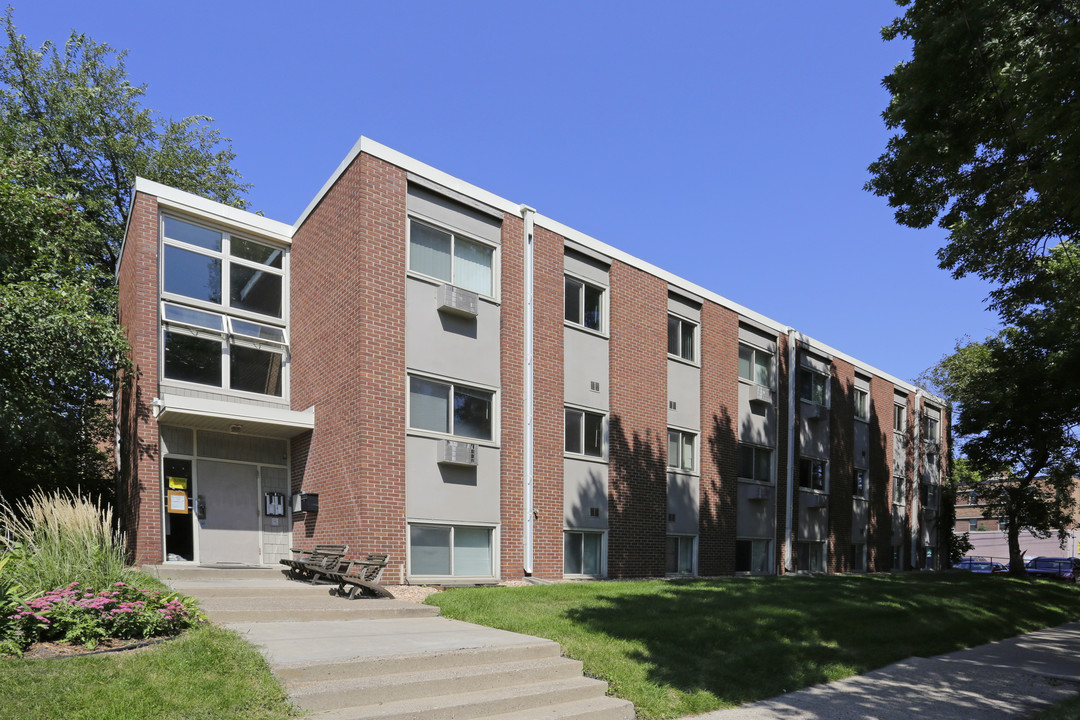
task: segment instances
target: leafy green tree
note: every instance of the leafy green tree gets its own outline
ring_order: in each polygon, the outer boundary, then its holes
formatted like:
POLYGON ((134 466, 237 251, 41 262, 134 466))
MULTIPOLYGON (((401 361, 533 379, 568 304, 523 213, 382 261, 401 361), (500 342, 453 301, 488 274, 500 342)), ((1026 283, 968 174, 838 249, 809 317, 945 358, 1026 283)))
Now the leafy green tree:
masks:
POLYGON ((101 244, 90 258, 111 272, 115 268, 135 176, 140 176, 238 207, 247 206, 242 196, 248 187, 231 164, 235 156, 228 138, 223 138, 206 115, 164 120, 141 105, 146 85, 132 85, 125 70, 125 52, 116 52, 108 45, 74 31, 61 48, 48 41, 36 50, 17 31, 10 6, 5 16, 6 43, 0 60, 0 147, 9 153, 32 151, 46 160, 43 169, 53 187, 70 195, 89 221, 102 228, 101 244))
POLYGON ((127 345, 113 314, 116 295, 106 271, 85 261, 85 249, 99 246, 101 230, 74 205, 72 198, 37 183, 43 160, 24 154, 13 157, 0 157, 0 428, 0 489, 9 502, 37 487, 49 490, 77 486, 97 494, 110 492, 110 459, 105 450, 112 434, 109 401, 113 372, 127 345))
POLYGON ((962 344, 929 372, 930 379, 959 410, 953 431, 963 442, 968 479, 988 514, 1006 518, 1011 574, 1025 575, 1019 540, 1020 531, 1028 530, 1038 537, 1050 537, 1056 530, 1064 543, 1065 531, 1073 525, 1073 493, 1080 455, 1073 398, 1060 391, 1061 375, 1065 371, 1058 353, 1048 352, 1038 332, 1027 332, 1011 327, 984 341, 962 344))
POLYGON ((919 229, 936 223, 948 233, 947 244, 939 252, 940 265, 958 277, 973 273, 997 285, 990 299, 1011 323, 1038 304, 1038 299, 1061 291, 1048 268, 1053 249, 1059 248, 1057 263, 1070 258, 1073 275, 1078 269, 1076 244, 1080 227, 1080 104, 1076 100, 1076 86, 1080 71, 1080 0, 897 0, 907 11, 882 31, 884 39, 907 38, 913 43, 913 54, 882 81, 893 97, 883 115, 888 129, 897 131, 878 160, 871 165, 868 189, 889 199, 899 223, 919 229))
POLYGON ((107 449, 112 437, 110 398, 117 372, 125 364, 126 344, 117 320, 114 275, 135 177, 141 176, 242 208, 247 187, 232 166, 234 152, 205 115, 165 121, 141 105, 146 87, 131 84, 124 65, 125 54, 75 31, 61 47, 48 42, 34 50, 17 31, 10 6, 5 16, 6 45, 0 51, 0 492, 10 501, 32 489, 74 488, 109 493, 113 469, 107 449))

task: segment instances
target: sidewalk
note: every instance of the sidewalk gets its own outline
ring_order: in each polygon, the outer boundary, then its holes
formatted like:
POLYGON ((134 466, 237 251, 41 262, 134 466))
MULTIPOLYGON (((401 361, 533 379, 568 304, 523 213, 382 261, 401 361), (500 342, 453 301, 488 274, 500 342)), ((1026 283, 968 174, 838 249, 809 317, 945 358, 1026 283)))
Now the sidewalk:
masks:
POLYGON ((911 720, 916 717, 937 720, 987 720, 1003 718, 1029 718, 1047 706, 1080 693, 1080 623, 1070 623, 1005 640, 932 658, 912 658, 860 676, 817 686, 739 708, 696 716, 694 720, 842 720, 850 719, 911 720))

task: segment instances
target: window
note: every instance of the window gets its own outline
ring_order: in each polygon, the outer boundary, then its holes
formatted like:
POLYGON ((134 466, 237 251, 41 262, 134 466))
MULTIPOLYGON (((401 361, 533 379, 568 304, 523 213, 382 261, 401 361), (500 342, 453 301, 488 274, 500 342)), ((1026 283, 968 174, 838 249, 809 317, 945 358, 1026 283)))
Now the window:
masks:
POLYGON ((409 406, 409 426, 412 428, 483 440, 492 440, 492 405, 493 393, 418 377, 410 377, 409 406))
POLYGON ((600 288, 570 277, 565 277, 565 304, 564 317, 566 321, 597 332, 603 332, 603 302, 604 290, 600 288))
POLYGON ((867 567, 866 562, 866 547, 865 543, 854 543, 852 546, 851 570, 855 572, 865 572, 867 567))
POLYGON ((800 372, 800 396, 802 400, 823 406, 827 404, 827 390, 826 375, 804 368, 800 372))
POLYGON ((821 542, 796 542, 796 570, 803 572, 821 573, 825 572, 825 543, 821 542))
POLYGON ((687 320, 670 314, 668 320, 668 353, 672 355, 691 362, 695 362, 696 354, 695 338, 697 325, 687 320))
POLYGON ((868 496, 868 470, 861 468, 855 468, 853 475, 853 486, 852 491, 854 497, 865 498, 868 496))
POLYGON ((424 525, 411 524, 410 529, 410 574, 415 576, 476 577, 491 577, 493 573, 492 528, 461 526, 424 525))
POLYGON ((282 319, 285 281, 283 249, 163 215, 162 294, 169 299, 161 305, 164 378, 236 391, 282 397, 287 335, 282 319))
POLYGON ((600 576, 602 572, 602 560, 603 534, 595 532, 579 532, 569 531, 564 534, 564 575, 579 575, 600 576))
POLYGON ((923 508, 937 508, 938 490, 937 486, 926 483, 920 484, 920 503, 923 508))
POLYGON ((869 420, 869 395, 866 391, 856 388, 854 392, 855 418, 862 420, 869 420))
POLYGON ((906 500, 906 480, 904 476, 894 476, 893 481, 893 503, 899 505, 905 504, 906 500))
POLYGON ((409 249, 409 270, 435 278, 476 293, 490 297, 494 295, 493 272, 494 247, 488 245, 413 219, 410 222, 409 249))
POLYGON ((740 343, 738 366, 739 377, 748 381, 771 388, 773 384, 772 373, 773 355, 761 349, 746 345, 740 343))
POLYGON ((667 536, 666 541, 666 574, 693 574, 695 536, 667 536))
POLYGON ((969 531, 978 531, 978 518, 974 518, 969 520, 969 531))
POLYGON ((602 414, 568 408, 565 411, 565 451, 569 453, 581 454, 593 457, 603 457, 603 434, 604 418, 602 414))
POLYGON ((906 418, 907 414, 906 410, 906 406, 899 404, 894 404, 894 432, 901 433, 906 432, 906 418))
POLYGON ((937 419, 930 417, 924 417, 923 422, 923 438, 926 443, 936 443, 939 441, 938 428, 939 422, 937 419))
POLYGON ((826 489, 826 461, 807 458, 801 458, 799 466, 799 486, 803 488, 824 492, 826 489))
POLYGON ((968 495, 968 505, 978 505, 978 495, 976 491, 970 491, 968 495))
POLYGON ((749 445, 741 444, 739 450, 738 477, 768 483, 772 483, 772 450, 749 445))
POLYGON ((740 572, 756 574, 768 574, 772 573, 771 541, 764 539, 737 539, 735 548, 736 554, 736 572, 740 572))
POLYGON ((691 433, 668 429, 668 454, 667 463, 669 469, 687 472, 692 472, 696 469, 695 458, 695 449, 696 435, 691 433))

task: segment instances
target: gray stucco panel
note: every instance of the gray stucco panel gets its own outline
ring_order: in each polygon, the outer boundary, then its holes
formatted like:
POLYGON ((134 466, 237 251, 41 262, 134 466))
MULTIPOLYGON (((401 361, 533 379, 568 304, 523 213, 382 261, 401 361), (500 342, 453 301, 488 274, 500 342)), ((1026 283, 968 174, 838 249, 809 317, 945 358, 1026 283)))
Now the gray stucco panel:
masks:
POLYGON ((463 523, 498 523, 500 519, 500 450, 480 445, 477 466, 473 468, 439 464, 437 460, 442 441, 436 438, 409 436, 406 440, 406 511, 409 519, 463 523))
POLYGON ((576 529, 606 529, 608 525, 608 466, 603 463, 564 458, 564 522, 566 527, 576 529), (594 507, 599 514, 595 517, 591 514, 594 507))
POLYGON ((700 382, 701 372, 699 367, 680 362, 669 358, 667 365, 667 383, 669 404, 667 424, 700 431, 701 414, 700 401, 700 382), (677 409, 671 410, 670 401, 675 401, 677 409))
POLYGON ((570 327, 564 325, 564 398, 567 403, 606 411, 609 406, 609 356, 608 339, 598 335, 570 327), (599 384, 599 391, 591 390, 593 381, 599 384))
POLYGON ((674 514, 674 521, 668 520, 667 525, 667 531, 671 534, 697 534, 699 525, 699 478, 695 476, 669 472, 667 476, 667 508, 668 516, 674 514))
POLYGON ((740 537, 757 538, 772 538, 775 533, 776 487, 768 486, 769 498, 765 500, 749 500, 749 494, 761 486, 751 483, 740 482, 738 486, 736 535, 740 537))
POLYGON ((498 386, 500 381, 500 307, 481 299, 478 304, 479 315, 472 319, 437 311, 437 285, 411 277, 406 281, 406 363, 409 368, 490 386, 498 386))

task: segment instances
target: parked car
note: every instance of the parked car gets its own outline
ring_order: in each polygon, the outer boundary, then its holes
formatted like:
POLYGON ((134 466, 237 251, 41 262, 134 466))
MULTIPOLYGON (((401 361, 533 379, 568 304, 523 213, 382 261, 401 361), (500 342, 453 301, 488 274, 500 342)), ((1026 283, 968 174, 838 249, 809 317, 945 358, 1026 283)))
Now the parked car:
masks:
POLYGON ((1009 570, 1003 563, 989 561, 983 558, 973 557, 968 558, 964 558, 953 567, 956 569, 968 571, 976 573, 993 574, 1005 573, 1009 570))
POLYGON ((1072 558, 1042 557, 1036 557, 1025 563, 1028 575, 1053 578, 1076 582, 1077 580, 1079 562, 1072 558))

